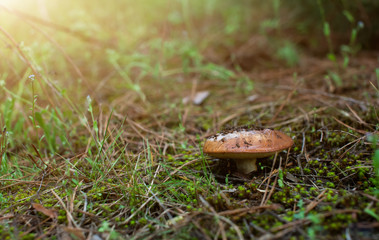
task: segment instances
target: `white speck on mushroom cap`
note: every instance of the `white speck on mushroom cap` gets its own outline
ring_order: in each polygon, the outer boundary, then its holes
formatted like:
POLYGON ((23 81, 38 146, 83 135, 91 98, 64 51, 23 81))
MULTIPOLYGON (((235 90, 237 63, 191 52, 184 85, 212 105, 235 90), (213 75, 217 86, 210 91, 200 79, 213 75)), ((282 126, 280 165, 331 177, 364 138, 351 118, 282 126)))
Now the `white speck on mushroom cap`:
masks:
POLYGON ((272 131, 269 129, 265 129, 261 131, 249 130, 243 130, 245 129, 238 131, 234 131, 230 133, 221 133, 209 138, 208 140, 212 141, 216 141, 227 140, 234 138, 240 138, 246 136, 260 134, 258 135, 263 135, 272 134, 272 131))

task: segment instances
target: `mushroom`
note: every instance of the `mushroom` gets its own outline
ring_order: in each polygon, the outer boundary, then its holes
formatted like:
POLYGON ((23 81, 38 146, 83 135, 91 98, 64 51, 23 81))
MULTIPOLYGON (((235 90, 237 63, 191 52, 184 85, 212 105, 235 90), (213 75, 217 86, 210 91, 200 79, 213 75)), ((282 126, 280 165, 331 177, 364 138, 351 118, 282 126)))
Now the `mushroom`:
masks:
POLYGON ((210 156, 221 159, 233 159, 235 160, 238 171, 246 174, 257 170, 256 159, 271 156, 278 152, 291 147, 293 144, 293 140, 288 136, 280 131, 268 129, 260 130, 252 130, 242 129, 242 130, 225 133, 220 133, 210 137, 205 142, 203 152, 210 156))

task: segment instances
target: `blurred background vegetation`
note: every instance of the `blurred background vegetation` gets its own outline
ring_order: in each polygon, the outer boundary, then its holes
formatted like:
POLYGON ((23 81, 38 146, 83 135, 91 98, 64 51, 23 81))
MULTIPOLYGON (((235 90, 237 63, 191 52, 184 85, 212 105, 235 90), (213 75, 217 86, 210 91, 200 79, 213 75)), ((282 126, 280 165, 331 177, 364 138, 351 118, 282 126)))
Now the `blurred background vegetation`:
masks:
MULTIPOLYGON (((159 100, 165 90, 169 99, 170 86, 179 79, 196 73, 203 84, 209 77, 228 81, 236 72, 249 71, 262 67, 275 68, 283 66, 295 67, 301 64, 303 55, 309 54, 323 58, 327 55, 333 62, 339 56, 351 56, 362 50, 372 50, 378 48, 379 36, 379 2, 366 0, 349 1, 345 0, 332 1, 314 0, 297 1, 283 0, 262 1, 252 0, 201 1, 197 0, 85 1, 31 0, 17 1, 2 0, 0 5, 1 39, 0 59, 1 83, 4 92, 0 95, 1 107, 1 124, 14 131, 16 136, 35 132, 35 121, 56 121, 55 126, 60 126, 54 134, 61 135, 66 127, 78 122, 77 116, 82 116, 88 104, 87 97, 110 108, 125 109, 136 102, 144 102, 143 108, 152 107, 147 103, 159 100), (126 106, 119 105, 128 98, 126 106)), ((253 83, 242 78, 240 86, 247 91, 253 89, 253 83)))

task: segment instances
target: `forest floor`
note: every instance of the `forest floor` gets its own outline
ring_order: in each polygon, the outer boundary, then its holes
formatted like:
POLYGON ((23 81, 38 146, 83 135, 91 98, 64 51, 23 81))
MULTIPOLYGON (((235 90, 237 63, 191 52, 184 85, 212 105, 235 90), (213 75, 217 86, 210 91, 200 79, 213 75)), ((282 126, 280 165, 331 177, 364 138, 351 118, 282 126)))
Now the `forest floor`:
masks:
POLYGON ((28 55, 28 51, 10 41, 11 48, 20 55, 28 67, 19 68, 12 62, 7 80, 2 82, 0 152, 0 239, 6 239, 245 239, 379 239, 379 89, 379 52, 362 51, 347 60, 341 56, 334 61, 305 52, 296 67, 287 67, 281 62, 265 56, 265 50, 248 41, 221 51, 217 46, 208 48, 200 53, 190 45, 181 46, 173 40, 168 47, 164 41, 153 41, 139 45, 139 54, 121 56, 114 50, 84 49, 81 60, 61 52, 68 63, 64 68, 58 64, 50 71, 42 71, 35 65, 46 66, 28 55), (218 160, 205 155, 202 150, 205 139, 225 129, 241 128, 269 128, 283 131, 293 139, 295 146, 272 157, 259 159, 258 171, 247 174, 237 173, 234 161, 218 160), (65 79, 68 89, 58 87, 52 78, 65 79), (175 49, 189 58, 175 56, 175 49), (159 59, 161 65, 153 65, 154 59, 159 59), (26 79, 12 82, 8 79, 26 79), (100 56, 108 58, 107 64, 100 56))

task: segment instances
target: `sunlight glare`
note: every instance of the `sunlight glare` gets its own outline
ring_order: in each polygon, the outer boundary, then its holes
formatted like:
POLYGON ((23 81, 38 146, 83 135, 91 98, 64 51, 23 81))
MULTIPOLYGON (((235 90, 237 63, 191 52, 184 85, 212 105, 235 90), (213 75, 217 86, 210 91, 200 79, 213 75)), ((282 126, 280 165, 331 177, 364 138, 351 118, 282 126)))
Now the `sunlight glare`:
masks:
POLYGON ((0 5, 7 7, 14 7, 16 5, 21 3, 21 0, 0 0, 0 5))
POLYGON ((0 0, 0 7, 4 7, 12 9, 18 9, 23 8, 30 3, 29 2, 28 0, 0 0))

